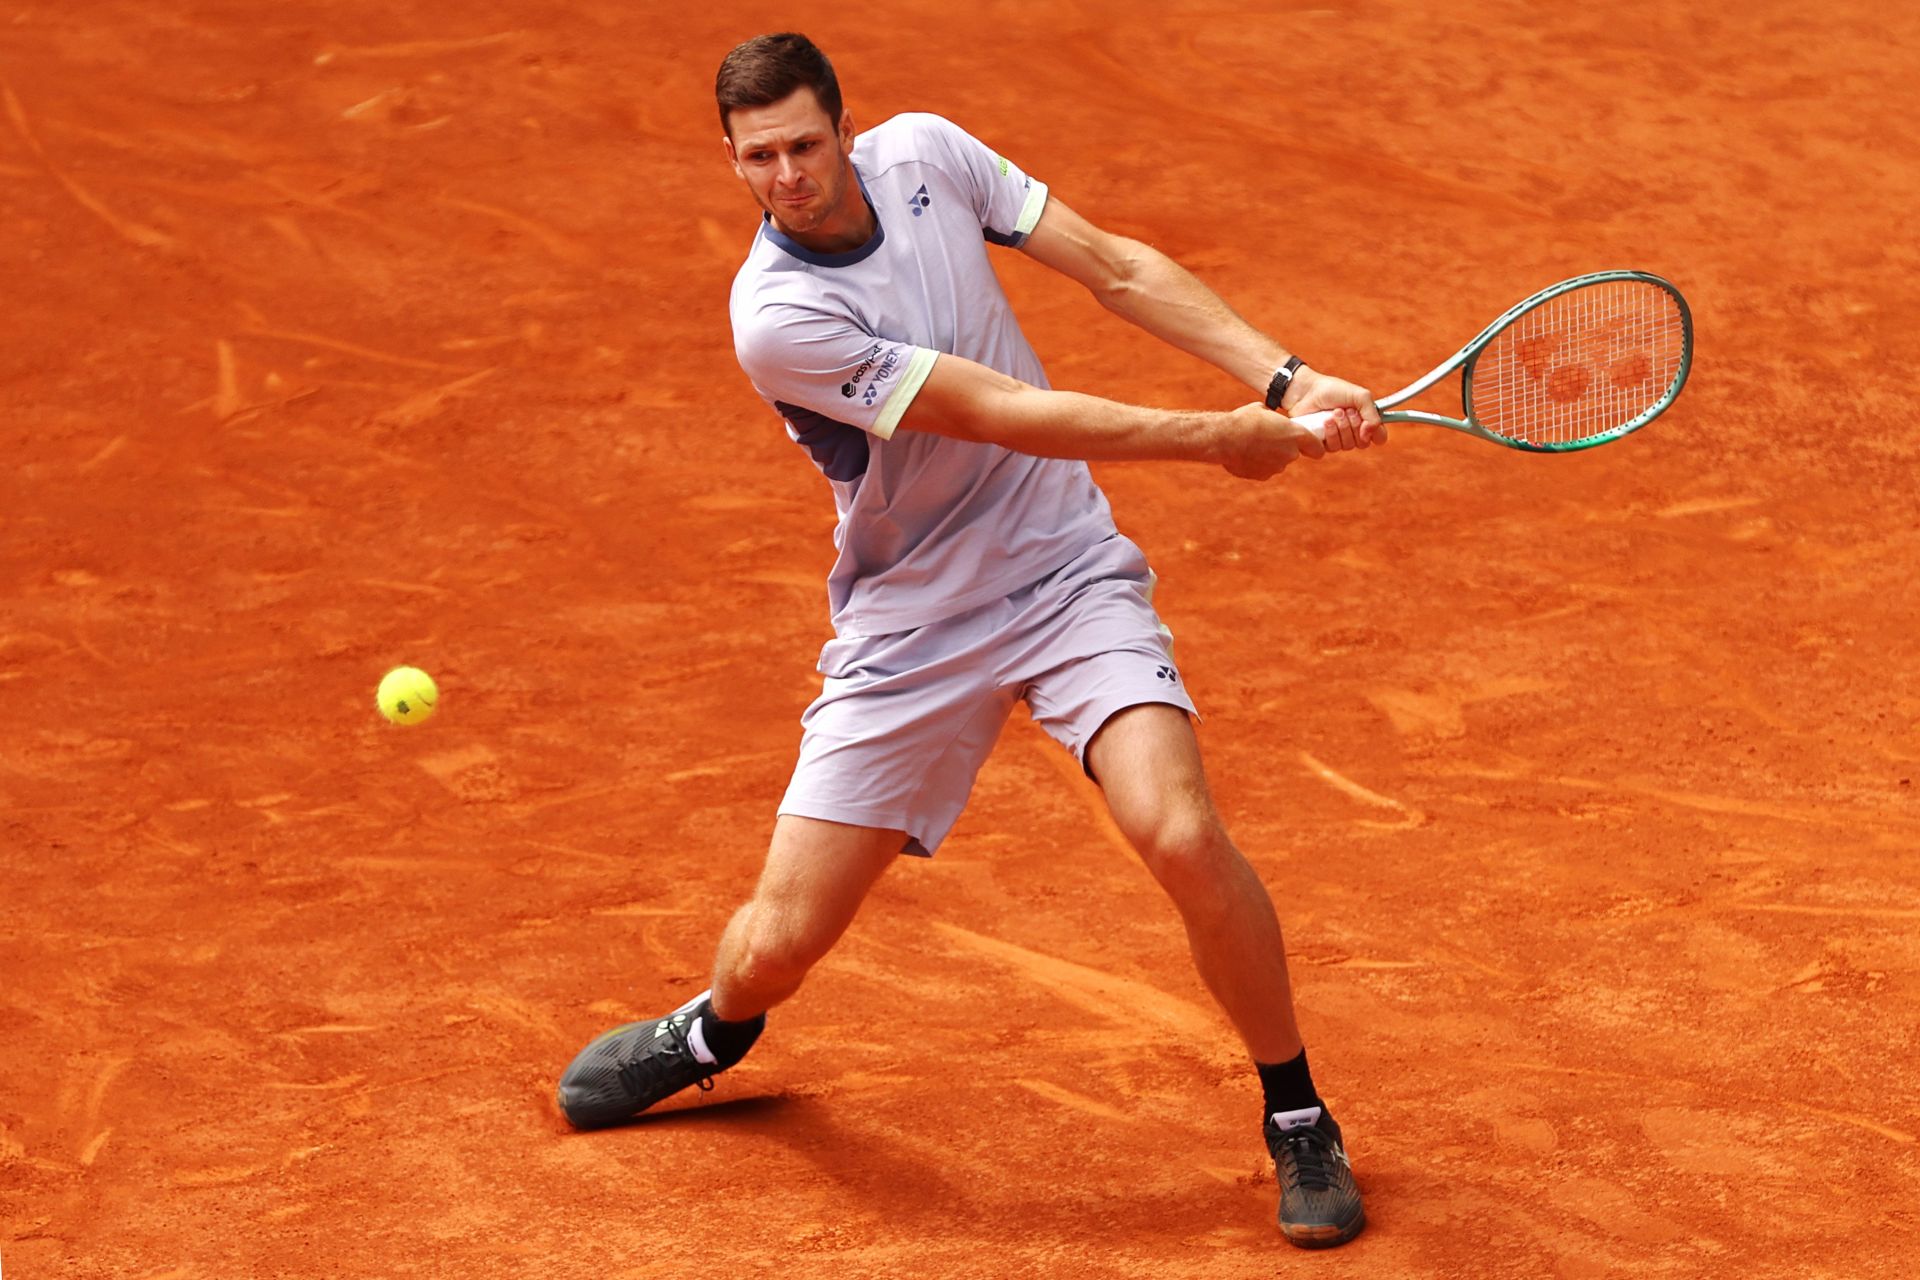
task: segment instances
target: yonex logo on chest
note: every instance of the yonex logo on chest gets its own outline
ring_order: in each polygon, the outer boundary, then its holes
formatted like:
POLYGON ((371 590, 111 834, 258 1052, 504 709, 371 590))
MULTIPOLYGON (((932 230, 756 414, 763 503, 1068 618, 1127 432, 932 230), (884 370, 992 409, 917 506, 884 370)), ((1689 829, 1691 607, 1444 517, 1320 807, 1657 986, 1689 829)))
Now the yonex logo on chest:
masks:
POLYGON ((912 214, 916 218, 921 216, 923 212, 931 203, 931 197, 925 184, 921 184, 915 194, 909 201, 912 214))

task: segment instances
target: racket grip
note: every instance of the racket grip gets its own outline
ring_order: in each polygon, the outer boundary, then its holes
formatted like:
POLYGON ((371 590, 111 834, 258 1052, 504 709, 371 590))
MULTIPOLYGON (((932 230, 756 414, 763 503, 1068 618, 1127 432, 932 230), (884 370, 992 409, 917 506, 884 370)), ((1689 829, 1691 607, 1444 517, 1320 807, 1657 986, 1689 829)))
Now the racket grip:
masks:
POLYGON ((1321 411, 1292 417, 1294 422, 1313 433, 1318 440, 1325 441, 1328 425, 1334 415, 1333 411, 1321 411))

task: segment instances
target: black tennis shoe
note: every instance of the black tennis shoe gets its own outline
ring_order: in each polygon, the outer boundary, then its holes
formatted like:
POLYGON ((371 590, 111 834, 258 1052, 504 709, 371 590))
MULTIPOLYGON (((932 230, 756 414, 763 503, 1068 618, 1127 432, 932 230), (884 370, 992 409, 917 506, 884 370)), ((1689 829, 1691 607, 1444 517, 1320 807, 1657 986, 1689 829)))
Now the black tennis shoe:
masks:
POLYGON ((666 1098, 690 1086, 710 1091, 713 1077, 725 1068, 705 1048, 700 1019, 693 1012, 710 993, 704 992, 663 1018, 622 1025, 602 1034, 582 1049, 560 1078, 556 1091, 558 1106, 575 1129, 596 1129, 624 1123, 666 1098))
POLYGON ((1366 1222, 1362 1203, 1342 1141, 1339 1126, 1321 1106, 1271 1114, 1263 1128, 1267 1146, 1275 1161, 1280 1193, 1277 1217, 1280 1228, 1292 1244, 1305 1248, 1327 1248, 1342 1244, 1359 1234, 1366 1222))

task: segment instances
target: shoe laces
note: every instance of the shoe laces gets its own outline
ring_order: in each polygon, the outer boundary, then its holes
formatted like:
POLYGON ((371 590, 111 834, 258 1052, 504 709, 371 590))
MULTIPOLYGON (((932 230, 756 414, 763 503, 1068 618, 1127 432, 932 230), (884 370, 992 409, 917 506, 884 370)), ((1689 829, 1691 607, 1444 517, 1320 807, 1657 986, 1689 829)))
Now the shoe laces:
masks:
POLYGON ((1280 1139, 1292 1159, 1284 1163, 1290 1167, 1291 1181, 1304 1190, 1325 1190, 1332 1186, 1335 1179, 1331 1137, 1314 1125, 1306 1125, 1284 1132, 1280 1139))
MULTIPOLYGON (((694 1057, 687 1033, 681 1026, 670 1018, 666 1020, 666 1039, 670 1042, 668 1046, 657 1046, 657 1036, 648 1040, 639 1052, 616 1067, 616 1073, 622 1084, 635 1096, 645 1096, 666 1087, 685 1087, 676 1078, 687 1065, 699 1070, 703 1065, 694 1057)), ((703 1092, 713 1090, 712 1071, 702 1071, 693 1082, 703 1092)))

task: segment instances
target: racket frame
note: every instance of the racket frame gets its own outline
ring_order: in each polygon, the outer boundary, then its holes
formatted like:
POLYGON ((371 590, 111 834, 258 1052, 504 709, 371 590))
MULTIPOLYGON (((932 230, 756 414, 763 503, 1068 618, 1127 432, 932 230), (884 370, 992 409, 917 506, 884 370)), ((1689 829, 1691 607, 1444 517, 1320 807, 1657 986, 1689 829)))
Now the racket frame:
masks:
POLYGON ((1634 270, 1608 270, 1575 276, 1539 291, 1505 311, 1448 360, 1403 389, 1376 401, 1385 423, 1411 422, 1457 430, 1517 450, 1535 453, 1561 453, 1576 452, 1614 441, 1646 425, 1670 407, 1688 380, 1693 357, 1694 330, 1690 307, 1676 286, 1658 275, 1634 270), (1473 363, 1498 334, 1529 312, 1569 292, 1599 284, 1628 281, 1649 283, 1665 291, 1675 301, 1682 324, 1682 350, 1678 371, 1659 401, 1628 422, 1587 438, 1571 441, 1536 443, 1503 436, 1484 427, 1473 417, 1473 363), (1462 405, 1466 420, 1415 410, 1397 410, 1393 407, 1414 398, 1457 369, 1462 375, 1462 405))

